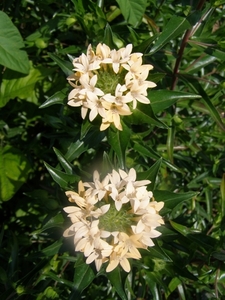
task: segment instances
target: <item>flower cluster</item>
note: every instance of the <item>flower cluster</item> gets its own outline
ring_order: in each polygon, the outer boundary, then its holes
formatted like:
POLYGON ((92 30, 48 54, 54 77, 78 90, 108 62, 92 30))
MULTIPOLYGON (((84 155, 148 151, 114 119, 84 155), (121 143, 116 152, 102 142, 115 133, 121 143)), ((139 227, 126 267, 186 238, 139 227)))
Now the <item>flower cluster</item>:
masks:
POLYGON ((155 228, 164 223, 162 217, 158 214, 165 203, 154 201, 152 192, 147 190, 147 185, 151 182, 148 180, 136 181, 136 172, 133 168, 127 173, 122 170, 116 171, 114 170, 101 181, 99 173, 95 171, 93 177, 93 182, 79 182, 78 193, 71 191, 67 191, 66 194, 70 202, 75 203, 76 205, 65 207, 64 210, 71 219, 72 224, 64 233, 64 237, 74 236, 75 251, 79 251, 83 252, 88 265, 95 260, 96 269, 99 271, 103 263, 108 262, 106 272, 110 272, 120 264, 126 272, 130 272, 129 258, 140 259, 141 255, 138 248, 146 249, 154 245, 152 238, 156 238, 161 234, 155 228))
POLYGON ((73 88, 68 97, 68 105, 76 107, 81 106, 81 115, 84 120, 89 109, 89 120, 93 121, 99 114, 102 118, 102 123, 99 129, 102 131, 106 129, 113 123, 117 129, 122 130, 120 116, 132 115, 131 107, 135 109, 138 101, 145 104, 151 103, 147 97, 147 89, 155 87, 156 83, 146 80, 149 72, 153 67, 150 65, 142 65, 142 53, 131 53, 132 49, 132 43, 118 50, 111 50, 106 44, 98 44, 95 53, 89 44, 86 56, 84 53, 73 60, 74 74, 68 77, 69 82, 73 88))

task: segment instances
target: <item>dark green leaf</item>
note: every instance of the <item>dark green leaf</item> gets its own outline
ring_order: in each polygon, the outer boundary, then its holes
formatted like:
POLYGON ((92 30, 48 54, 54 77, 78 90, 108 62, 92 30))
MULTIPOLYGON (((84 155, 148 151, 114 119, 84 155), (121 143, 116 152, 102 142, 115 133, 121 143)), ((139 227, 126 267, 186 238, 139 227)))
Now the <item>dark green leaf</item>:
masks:
POLYGON ((57 92, 46 100, 44 103, 39 106, 39 108, 45 108, 51 106, 51 105, 60 104, 62 105, 64 102, 64 101, 68 96, 68 89, 66 88, 62 90, 57 92))
POLYGON ((67 61, 63 60, 55 55, 51 53, 48 53, 49 57, 60 67, 67 77, 68 76, 73 74, 72 68, 73 70, 73 67, 71 63, 67 61))
POLYGON ((128 121, 131 124, 139 125, 140 124, 148 124, 157 126, 162 128, 166 128, 168 127, 155 116, 153 111, 151 105, 148 105, 139 103, 136 109, 134 110, 132 115, 128 116, 127 115, 125 121, 128 125, 128 121))
POLYGON ((76 290, 80 293, 94 280, 95 276, 94 272, 93 271, 89 265, 85 263, 80 264, 80 262, 77 262, 75 268, 74 282, 76 290))
POLYGON ((121 272, 119 267, 117 267, 111 272, 107 273, 107 276, 111 283, 122 300, 127 300, 127 297, 124 291, 123 285, 122 283, 121 272))
POLYGON ((181 75, 182 80, 184 80, 187 84, 191 86, 195 93, 198 93, 202 96, 202 100, 207 108, 211 116, 220 128, 225 131, 225 126, 217 110, 213 104, 212 103, 209 97, 202 86, 201 85, 198 80, 192 77, 187 79, 184 75, 181 75))
POLYGON ((49 164, 45 163, 45 165, 48 171, 55 182, 59 184, 60 187, 64 189, 68 189, 70 186, 72 184, 78 181, 79 181, 79 177, 75 175, 69 174, 67 174, 57 169, 50 166, 49 164))
POLYGON ((54 152, 55 152, 60 163, 63 169, 65 170, 66 174, 73 174, 73 165, 64 157, 60 151, 55 148, 53 148, 54 152))
POLYGON ((123 128, 123 130, 121 131, 117 130, 117 129, 110 127, 108 131, 108 141, 110 145, 117 155, 120 168, 124 169, 125 167, 125 154, 130 138, 130 129, 124 124, 122 124, 123 128))
POLYGON ((151 190, 154 190, 155 185, 155 181, 156 181, 159 170, 162 162, 162 158, 159 158, 147 171, 140 173, 138 173, 138 180, 150 180, 151 182, 149 186, 147 187, 151 190))
POLYGON ((64 219, 61 213, 59 214, 58 214, 51 218, 44 224, 42 228, 39 229, 32 233, 33 234, 38 234, 51 228, 55 228, 56 227, 62 228, 64 221, 64 219))
POLYGON ((62 239, 60 239, 58 240, 49 246, 43 249, 42 252, 45 256, 55 256, 53 255, 57 254, 63 243, 62 239))
POLYGON ((151 102, 151 106, 155 114, 159 112, 162 112, 169 107, 175 103, 176 101, 186 99, 195 99, 200 98, 202 97, 198 94, 194 94, 182 92, 173 91, 165 90, 151 90, 149 93, 149 98, 151 102))
POLYGON ((178 205, 185 201, 192 199, 194 197, 196 197, 197 193, 193 192, 181 193, 173 193, 168 191, 160 190, 155 190, 154 193, 154 198, 158 201, 163 201, 165 205, 166 208, 173 209, 178 205))
POLYGON ((173 16, 165 26, 164 29, 161 34, 160 34, 158 39, 153 46, 150 51, 150 54, 152 54, 160 49, 166 44, 177 37, 177 36, 182 35, 185 31, 186 30, 190 28, 190 23, 186 20, 188 19, 178 16, 173 16))
POLYGON ((103 42, 111 48, 115 48, 115 45, 113 41, 113 35, 112 30, 109 24, 107 22, 104 33, 104 37, 103 42))

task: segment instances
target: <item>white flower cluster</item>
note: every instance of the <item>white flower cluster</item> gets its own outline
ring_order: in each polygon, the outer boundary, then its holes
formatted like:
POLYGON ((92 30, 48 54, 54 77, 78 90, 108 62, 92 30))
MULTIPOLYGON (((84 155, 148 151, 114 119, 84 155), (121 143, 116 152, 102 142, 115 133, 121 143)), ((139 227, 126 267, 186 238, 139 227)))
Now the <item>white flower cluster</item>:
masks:
POLYGON ((109 272, 116 268, 119 264, 126 272, 130 272, 129 258, 140 259, 141 255, 137 248, 145 249, 154 245, 152 238, 158 237, 161 233, 156 230, 157 227, 164 223, 162 217, 158 214, 165 203, 154 201, 152 192, 147 190, 146 185, 151 182, 148 180, 136 181, 136 172, 133 168, 127 173, 122 170, 116 171, 114 170, 101 181, 98 171, 94 171, 93 182, 79 182, 79 192, 69 191, 65 192, 70 201, 77 205, 65 207, 64 210, 71 219, 72 224, 64 233, 64 237, 74 236, 75 251, 79 251, 83 252, 88 265, 95 260, 96 269, 99 271, 103 263, 109 261, 106 271, 109 272))
POLYGON ((132 108, 135 109, 138 101, 145 104, 151 103, 147 97, 147 89, 155 87, 156 83, 146 80, 150 70, 154 67, 151 65, 142 65, 142 53, 131 53, 132 49, 132 43, 118 50, 111 50, 106 44, 98 44, 95 53, 89 44, 87 54, 83 54, 73 60, 73 64, 75 73, 67 78, 73 88, 68 97, 68 105, 76 107, 81 106, 81 115, 84 120, 89 109, 89 120, 93 121, 99 114, 102 118, 102 123, 99 129, 102 131, 106 129, 113 123, 117 129, 122 130, 120 116, 130 115, 132 112, 129 103, 133 103, 132 108))

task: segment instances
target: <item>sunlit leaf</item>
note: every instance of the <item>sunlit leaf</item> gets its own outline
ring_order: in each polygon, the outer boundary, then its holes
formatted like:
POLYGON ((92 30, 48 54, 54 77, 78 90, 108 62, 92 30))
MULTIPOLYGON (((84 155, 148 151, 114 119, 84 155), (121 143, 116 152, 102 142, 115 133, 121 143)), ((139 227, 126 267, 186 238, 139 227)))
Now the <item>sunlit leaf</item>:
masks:
POLYGON ((29 69, 30 67, 27 54, 24 50, 20 50, 25 47, 22 38, 16 26, 12 22, 10 18, 7 14, 0 10, 0 64, 8 68, 25 74, 29 74, 29 69))
POLYGON ((116 0, 119 5, 120 8, 123 15, 127 22, 135 27, 136 26, 139 24, 144 14, 147 3, 147 1, 145 0, 141 0, 137 1, 133 0, 116 0))
POLYGON ((6 201, 12 198, 13 196, 26 181, 31 170, 31 168, 27 158, 20 150, 11 146, 7 145, 7 146, 0 148, 0 201, 6 201))
POLYGON ((0 89, 0 107, 1 107, 5 106, 8 101, 17 97, 20 99, 24 99, 25 100, 33 96, 33 93, 35 93, 35 89, 38 82, 39 82, 45 78, 54 71, 52 70, 46 70, 46 68, 39 66, 40 67, 35 67, 31 66, 29 74, 25 76, 20 76, 22 75, 17 73, 10 70, 6 70, 3 75, 3 78, 0 89))

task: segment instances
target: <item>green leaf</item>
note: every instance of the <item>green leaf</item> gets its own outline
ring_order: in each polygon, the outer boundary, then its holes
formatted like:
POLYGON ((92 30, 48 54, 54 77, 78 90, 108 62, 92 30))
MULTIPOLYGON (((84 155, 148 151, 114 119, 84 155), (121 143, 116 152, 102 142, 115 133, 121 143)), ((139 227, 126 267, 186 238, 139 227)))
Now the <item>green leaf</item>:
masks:
POLYGON ((225 52, 221 50, 218 49, 218 45, 214 45, 213 47, 203 46, 197 45, 199 44, 194 41, 189 41, 189 44, 206 53, 212 57, 216 58, 223 61, 225 60, 225 52))
POLYGON ((225 125, 221 119, 220 115, 215 107, 212 103, 209 97, 197 79, 188 77, 187 79, 186 76, 182 75, 181 74, 181 79, 185 82, 193 89, 195 93, 199 93, 202 97, 202 100, 208 110, 209 113, 214 120, 221 129, 225 131, 225 125))
POLYGON ((66 154, 65 153, 65 157, 68 161, 72 161, 76 159, 77 158, 88 149, 88 145, 85 144, 84 141, 77 140, 75 143, 71 143, 71 144, 68 148, 68 150, 66 154))
POLYGON ((137 125, 142 124, 148 124, 157 126, 161 128, 166 128, 168 127, 155 116, 153 111, 151 105, 141 104, 143 103, 138 103, 138 105, 131 115, 130 116, 126 116, 126 120, 124 117, 126 124, 133 124, 137 125))
POLYGON ((223 174, 220 186, 221 196, 221 212, 223 218, 225 215, 225 173, 223 173, 223 174))
POLYGON ((116 0, 126 21, 130 24, 135 27, 139 24, 144 14, 147 3, 147 0, 137 0, 139 1, 133 0, 116 0))
POLYGON ((110 127, 108 131, 108 141, 110 145, 117 155, 119 164, 119 167, 123 169, 125 168, 125 159, 126 149, 128 144, 130 140, 130 129, 123 123, 122 125, 123 129, 124 130, 120 131, 115 128, 110 127))
POLYGON ((138 180, 150 180, 151 182, 149 186, 148 186, 150 190, 154 190, 155 184, 156 179, 162 162, 162 158, 159 158, 147 171, 140 173, 138 173, 138 180))
POLYGON ((39 106, 39 108, 45 108, 51 106, 51 105, 60 104, 62 105, 63 104, 65 99, 67 99, 68 95, 68 88, 66 88, 62 90, 57 92, 46 100, 44 103, 39 106))
POLYGON ((111 28, 109 24, 107 23, 105 28, 103 42, 104 43, 110 47, 111 48, 115 48, 115 45, 113 41, 113 33, 111 28))
POLYGON ((73 165, 64 157, 60 151, 55 148, 53 148, 54 151, 57 156, 58 159, 62 167, 68 175, 69 174, 73 174, 73 165))
POLYGON ((0 148, 0 201, 6 201, 12 198, 14 194, 18 191, 21 186, 27 181, 28 175, 31 170, 30 164, 27 159, 21 151, 9 145, 0 148))
POLYGON ((58 240, 49 246, 43 249, 42 252, 45 256, 53 256, 59 252, 59 250, 61 247, 63 243, 63 242, 62 238, 58 240))
MULTIPOLYGON (((145 158, 145 157, 149 157, 157 160, 161 158, 159 154, 149 147, 141 144, 137 142, 135 142, 133 149, 136 151, 145 158)), ((174 165, 165 159, 163 157, 162 162, 174 171, 181 173, 183 173, 183 171, 178 168, 174 165)))
POLYGON ((152 54, 160 49, 166 44, 177 37, 185 32, 185 30, 189 29, 191 25, 190 24, 187 20, 188 19, 178 16, 173 16, 165 26, 164 29, 161 34, 160 34, 158 39, 153 46, 150 51, 150 54, 152 54))
POLYGON ((74 74, 72 70, 73 68, 72 63, 71 63, 68 61, 63 60, 55 55, 51 53, 48 53, 49 57, 60 67, 67 77, 68 76, 74 74))
POLYGON ((0 64, 8 68, 25 74, 29 74, 29 69, 30 67, 27 54, 24 50, 20 49, 25 47, 21 36, 18 30, 14 25, 9 17, 2 11, 0 11, 0 64))
POLYGON ((170 221, 171 226, 177 231, 190 240, 195 243, 199 246, 203 248, 207 252, 212 249, 215 249, 215 247, 218 243, 218 241, 210 236, 208 236, 204 234, 199 231, 197 231, 194 229, 184 226, 173 221, 170 221))
POLYGON ((48 76, 54 70, 46 70, 46 68, 42 67, 35 67, 35 68, 31 66, 30 71, 28 75, 22 77, 21 74, 18 74, 13 71, 7 69, 4 73, 3 78, 0 90, 0 107, 2 107, 6 105, 9 100, 18 97, 18 98, 27 100, 28 98, 34 96, 32 95, 36 92, 35 90, 36 84, 48 76))
POLYGON ((75 267, 75 271, 74 280, 76 290, 80 291, 78 292, 80 293, 94 280, 95 276, 95 275, 89 264, 83 263, 81 264, 79 260, 76 263, 75 267))
POLYGON ((149 93, 149 98, 151 102, 151 106, 155 114, 156 114, 163 111, 175 103, 176 101, 186 99, 195 99, 200 98, 202 97, 198 94, 194 94, 182 92, 166 90, 151 90, 149 93))
POLYGON ((44 163, 48 171, 53 179, 61 188, 66 189, 70 188, 70 185, 78 181, 79 181, 79 177, 75 175, 69 174, 67 174, 57 169, 52 167, 48 164, 46 162, 44 163))
POLYGON ((107 276, 111 283, 122 300, 127 300, 127 297, 124 291, 123 285, 122 283, 121 272, 119 267, 117 267, 111 272, 107 273, 107 276))
POLYGON ((169 191, 159 190, 155 190, 154 193, 154 198, 158 201, 163 201, 165 205, 165 208, 172 209, 173 209, 178 205, 185 201, 192 199, 194 197, 196 197, 197 193, 193 192, 181 193, 174 193, 169 191))
POLYGON ((39 229, 31 233, 34 234, 39 234, 44 231, 48 230, 48 229, 57 227, 61 228, 63 227, 64 219, 61 213, 58 214, 51 218, 39 229))

